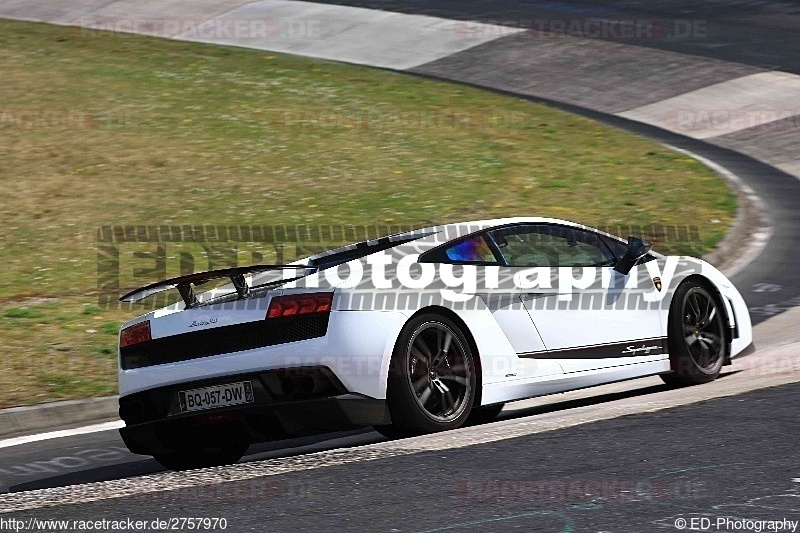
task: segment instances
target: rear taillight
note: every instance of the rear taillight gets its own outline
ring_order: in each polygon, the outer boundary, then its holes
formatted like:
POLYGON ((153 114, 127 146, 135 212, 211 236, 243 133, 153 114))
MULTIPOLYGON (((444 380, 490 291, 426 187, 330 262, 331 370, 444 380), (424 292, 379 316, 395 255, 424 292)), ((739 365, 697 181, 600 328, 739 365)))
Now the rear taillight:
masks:
POLYGON ((313 293, 295 294, 273 297, 267 313, 266 318, 275 318, 329 312, 331 309, 333 293, 322 293, 313 293))
POLYGON ((152 340, 151 339, 151 333, 150 324, 149 320, 129 326, 121 331, 119 344, 120 348, 152 340))

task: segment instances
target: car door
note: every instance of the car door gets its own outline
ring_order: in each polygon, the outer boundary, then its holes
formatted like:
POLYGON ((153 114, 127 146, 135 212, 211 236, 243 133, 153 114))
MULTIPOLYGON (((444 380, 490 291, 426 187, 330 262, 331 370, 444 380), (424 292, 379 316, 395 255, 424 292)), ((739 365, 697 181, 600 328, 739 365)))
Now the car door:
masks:
MULTIPOLYGON (((458 265, 473 265, 478 267, 480 281, 475 295, 482 299, 494 319, 517 354, 537 353, 546 351, 544 343, 522 299, 522 292, 507 281, 513 277, 513 270, 501 264, 502 260, 496 248, 483 231, 457 240, 427 256, 423 261, 452 264, 456 269, 458 265), (485 289, 487 279, 504 280, 498 288, 489 290, 485 289)), ((532 358, 521 358, 520 365, 509 377, 520 379, 557 375, 563 374, 563 369, 553 360, 536 360, 532 358)))
POLYGON ((586 229, 558 224, 525 224, 496 229, 487 234, 508 265, 515 268, 549 267, 553 287, 548 290, 540 288, 522 290, 521 298, 546 348, 546 352, 527 352, 520 357, 553 359, 568 373, 658 360, 666 357, 665 339, 661 337, 661 322, 659 308, 644 300, 644 293, 654 291, 654 286, 645 269, 634 269, 630 275, 623 275, 612 269, 624 249, 624 244, 586 229), (575 283, 571 283, 570 298, 558 287, 570 274, 575 283))

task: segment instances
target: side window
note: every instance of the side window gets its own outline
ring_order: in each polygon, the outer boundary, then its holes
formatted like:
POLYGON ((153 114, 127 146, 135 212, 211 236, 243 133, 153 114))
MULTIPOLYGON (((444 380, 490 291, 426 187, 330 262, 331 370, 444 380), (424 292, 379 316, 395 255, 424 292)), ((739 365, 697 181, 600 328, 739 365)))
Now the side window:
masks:
POLYGON ((480 234, 459 242, 445 250, 447 259, 454 262, 470 262, 493 263, 497 262, 483 235, 480 234))
POLYGON ((527 267, 558 266, 558 252, 548 241, 547 235, 537 232, 542 226, 516 226, 497 230, 490 233, 498 247, 507 265, 515 267, 527 267))
POLYGON ((491 234, 508 265, 518 267, 549 267, 564 266, 573 267, 596 266, 612 266, 615 262, 615 257, 597 234, 575 228, 543 224, 541 225, 516 226, 494 230, 491 234))
POLYGON ((625 255, 627 251, 627 245, 619 240, 606 237, 603 237, 603 240, 608 246, 616 257, 617 260, 621 259, 625 255))

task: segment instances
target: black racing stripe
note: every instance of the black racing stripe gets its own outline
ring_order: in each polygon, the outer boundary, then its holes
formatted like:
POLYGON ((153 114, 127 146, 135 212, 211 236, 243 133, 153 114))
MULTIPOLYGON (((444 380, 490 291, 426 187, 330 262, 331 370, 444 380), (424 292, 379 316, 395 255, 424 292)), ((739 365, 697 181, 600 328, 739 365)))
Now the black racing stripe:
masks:
POLYGON ((644 356, 649 355, 659 355, 667 353, 667 337, 656 337, 658 338, 641 339, 616 343, 611 343, 529 353, 519 354, 519 358, 550 359, 597 359, 644 356))

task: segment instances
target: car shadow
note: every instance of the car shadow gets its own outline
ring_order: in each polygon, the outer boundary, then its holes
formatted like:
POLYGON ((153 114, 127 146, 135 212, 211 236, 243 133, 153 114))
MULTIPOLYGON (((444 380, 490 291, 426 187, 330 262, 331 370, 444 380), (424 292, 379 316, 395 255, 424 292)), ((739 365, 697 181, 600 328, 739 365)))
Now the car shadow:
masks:
MULTIPOLYGON (((674 389, 670 386, 665 384, 659 384, 622 391, 603 393, 583 398, 550 402, 546 404, 528 407, 514 408, 514 402, 509 403, 498 416, 495 420, 508 420, 561 411, 569 409, 591 406, 624 399, 641 397, 674 389)), ((743 370, 727 370, 717 378, 723 379, 737 374, 743 370)), ((686 388, 696 387, 704 385, 693 385, 686 388)), ((591 391, 591 387, 582 390, 591 391)), ((552 395, 555 399, 559 393, 552 395)))
MULTIPOLYGON (((336 448, 358 446, 386 440, 380 435, 369 427, 357 430, 322 434, 256 444, 251 445, 241 463, 290 457, 336 448)), ((128 461, 41 478, 11 485, 7 488, 7 492, 18 492, 123 479, 158 473, 167 470, 151 457, 131 455, 128 461)))
POLYGON ((496 418, 495 421, 504 420, 509 420, 562 411, 570 409, 597 405, 617 400, 639 397, 670 390, 670 387, 666 385, 655 385, 627 391, 623 391, 576 399, 557 401, 538 406, 515 408, 513 402, 508 404, 496 418))

